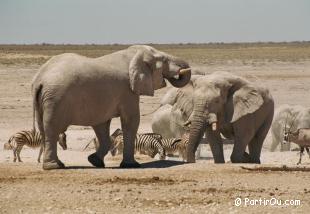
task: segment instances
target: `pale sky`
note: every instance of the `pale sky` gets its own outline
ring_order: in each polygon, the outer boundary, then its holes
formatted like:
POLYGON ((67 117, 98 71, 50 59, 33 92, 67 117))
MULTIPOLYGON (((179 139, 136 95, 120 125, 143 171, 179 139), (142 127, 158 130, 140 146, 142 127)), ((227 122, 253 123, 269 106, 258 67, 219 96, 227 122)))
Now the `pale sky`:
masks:
POLYGON ((72 43, 77 44, 94 43, 99 44, 122 43, 128 44, 133 43, 185 43, 230 42, 283 41, 310 41, 310 0, 151 0, 46 0, 0 0, 0 43, 4 44, 15 43, 21 44, 36 43, 72 43))

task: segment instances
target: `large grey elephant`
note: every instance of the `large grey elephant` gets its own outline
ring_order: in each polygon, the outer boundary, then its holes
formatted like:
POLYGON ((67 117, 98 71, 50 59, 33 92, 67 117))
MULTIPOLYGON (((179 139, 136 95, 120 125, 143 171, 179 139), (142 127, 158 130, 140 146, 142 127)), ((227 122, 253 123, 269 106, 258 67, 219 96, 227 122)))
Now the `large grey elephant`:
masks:
POLYGON ((285 144, 285 145, 281 143, 283 141, 284 135, 284 131, 285 123, 287 124, 287 128, 291 130, 293 132, 297 131, 297 129, 302 128, 310 128, 310 108, 302 107, 304 106, 294 105, 289 105, 285 104, 276 109, 276 110, 272 125, 271 127, 272 141, 270 148, 270 151, 274 152, 279 144, 280 144, 280 151, 289 151, 291 147, 290 143, 285 144))
POLYGON ((234 140, 234 147, 230 158, 233 163, 260 163, 260 156, 263 142, 271 125, 274 111, 274 102, 272 97, 267 89, 254 84, 238 76, 224 72, 220 72, 200 77, 192 81, 185 87, 179 90, 177 101, 173 108, 177 111, 181 111, 188 120, 184 125, 190 125, 190 134, 189 143, 187 151, 187 162, 195 162, 195 152, 204 133, 211 148, 215 163, 224 163, 223 146, 221 134, 226 138, 234 140), (245 152, 247 145, 249 150, 249 155, 245 152))
POLYGON ((98 150, 88 157, 89 162, 96 167, 104 167, 104 157, 108 152, 111 144, 109 136, 111 118, 120 117, 124 138, 124 147, 123 158, 120 167, 137 167, 141 166, 134 160, 134 141, 140 121, 139 102, 139 95, 153 96, 155 90, 164 87, 166 78, 174 87, 182 87, 189 82, 191 75, 188 63, 178 58, 157 50, 149 46, 138 45, 98 58, 89 58, 75 54, 64 54, 53 57, 41 67, 33 80, 32 87, 34 110, 40 132, 45 138, 45 145, 43 165, 43 169, 52 169, 63 168, 64 164, 58 159, 56 143, 58 135, 66 130, 69 125, 92 126, 100 144, 98 150))

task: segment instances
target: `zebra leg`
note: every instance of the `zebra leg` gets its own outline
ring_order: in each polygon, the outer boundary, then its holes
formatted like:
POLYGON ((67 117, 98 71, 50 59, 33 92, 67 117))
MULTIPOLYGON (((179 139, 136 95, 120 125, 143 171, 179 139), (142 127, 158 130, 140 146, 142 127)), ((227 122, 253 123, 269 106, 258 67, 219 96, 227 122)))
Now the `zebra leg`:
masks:
POLYGON ((22 145, 21 147, 17 148, 16 152, 17 156, 18 162, 22 162, 21 158, 20 157, 20 153, 22 149, 22 145))
POLYGON ((300 147, 300 157, 298 162, 297 165, 301 164, 301 162, 303 154, 305 148, 304 147, 300 147))
POLYGON ((14 159, 13 157, 13 162, 16 162, 17 157, 16 152, 16 148, 13 148, 13 155, 14 159))
POLYGON ((39 155, 37 161, 39 164, 40 162, 41 157, 44 147, 43 142, 40 147, 39 155))
POLYGON ((88 161, 94 166, 99 168, 103 168, 105 167, 103 159, 104 159, 104 157, 109 151, 111 147, 111 140, 109 134, 111 120, 93 127, 94 130, 99 142, 99 146, 95 153, 94 153, 89 156, 88 157, 88 161))

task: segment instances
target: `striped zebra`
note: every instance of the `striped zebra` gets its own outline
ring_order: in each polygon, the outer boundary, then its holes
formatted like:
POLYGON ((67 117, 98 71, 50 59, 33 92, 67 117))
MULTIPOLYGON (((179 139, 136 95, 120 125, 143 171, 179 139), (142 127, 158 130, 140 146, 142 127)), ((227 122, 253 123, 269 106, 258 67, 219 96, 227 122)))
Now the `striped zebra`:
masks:
MULTIPOLYGON (((110 137, 111 143, 112 143, 110 148, 110 152, 112 156, 115 156, 117 151, 117 149, 115 149, 113 142, 115 142, 115 138, 120 135, 122 134, 121 128, 120 130, 119 128, 114 131, 114 132, 110 137)), ((84 151, 92 144, 95 146, 90 148, 93 149, 95 149, 97 151, 99 147, 99 142, 97 138, 96 137, 92 139, 88 142, 88 144, 84 147, 83 151, 84 151)))
MULTIPOLYGON (((161 135, 153 133, 147 133, 145 134, 137 134, 135 140, 135 152, 140 152, 140 154, 144 154, 154 158, 156 154, 159 154, 161 160, 165 159, 165 151, 160 141, 161 141, 161 135)), ((116 153, 121 154, 123 151, 124 145, 124 141, 122 133, 115 138, 113 143, 114 147, 113 150, 117 150, 118 152, 116 153)), ((115 153, 117 152, 112 151, 115 153)))
POLYGON ((182 152, 183 145, 182 144, 182 139, 180 138, 162 138, 161 141, 161 143, 164 149, 165 149, 166 155, 171 156, 172 156, 176 153, 178 153, 182 152))
MULTIPOLYGON (((43 150, 44 145, 42 137, 39 132, 37 132, 33 130, 29 131, 21 131, 14 134, 8 141, 8 143, 13 151, 14 158, 13 160, 15 163, 17 158, 19 162, 22 162, 20 157, 20 153, 24 145, 25 145, 31 148, 36 148, 40 147, 40 150, 39 155, 37 160, 40 164, 40 161, 43 150)), ((67 134, 63 133, 59 135, 59 140, 58 140, 61 147, 65 150, 67 149, 66 139, 66 135, 67 134)))

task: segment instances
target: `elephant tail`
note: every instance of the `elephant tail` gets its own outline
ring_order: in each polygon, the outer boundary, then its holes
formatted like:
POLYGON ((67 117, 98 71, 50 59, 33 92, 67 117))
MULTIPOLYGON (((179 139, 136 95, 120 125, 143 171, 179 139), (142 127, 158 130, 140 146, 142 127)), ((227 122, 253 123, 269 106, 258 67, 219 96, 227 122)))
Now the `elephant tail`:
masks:
POLYGON ((35 116, 36 116, 36 112, 38 113, 37 115, 39 118, 39 99, 43 86, 41 83, 38 87, 33 87, 33 131, 36 132, 35 121, 36 121, 35 116))

